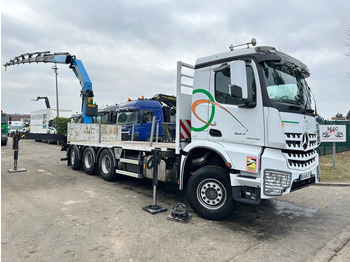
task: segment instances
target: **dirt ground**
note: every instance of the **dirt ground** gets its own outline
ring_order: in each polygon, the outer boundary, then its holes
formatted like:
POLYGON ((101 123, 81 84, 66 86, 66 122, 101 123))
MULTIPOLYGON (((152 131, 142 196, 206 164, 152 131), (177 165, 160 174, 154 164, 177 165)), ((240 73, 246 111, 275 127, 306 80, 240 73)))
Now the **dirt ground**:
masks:
POLYGON ((121 177, 116 182, 108 183, 98 176, 90 176, 81 171, 74 171, 59 159, 66 156, 59 146, 25 140, 21 140, 18 167, 27 169, 26 173, 9 173, 8 169, 13 168, 13 153, 10 144, 1 148, 1 235, 1 261, 83 261, 258 261, 327 261, 347 257, 342 255, 343 247, 350 238, 350 187, 312 186, 272 200, 265 200, 259 206, 239 205, 233 216, 223 221, 211 221, 200 218, 191 210, 193 217, 188 223, 180 223, 166 220, 173 205, 178 202, 188 203, 182 191, 177 191, 177 186, 159 183, 158 192, 158 204, 169 209, 165 212, 155 215, 151 215, 143 211, 142 207, 152 204, 152 181, 121 177))

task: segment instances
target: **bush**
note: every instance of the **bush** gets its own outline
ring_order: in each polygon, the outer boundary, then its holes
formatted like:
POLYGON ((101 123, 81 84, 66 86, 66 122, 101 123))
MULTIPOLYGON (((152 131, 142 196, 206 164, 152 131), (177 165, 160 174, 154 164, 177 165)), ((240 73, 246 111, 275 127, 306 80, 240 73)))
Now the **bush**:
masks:
POLYGON ((66 134, 67 132, 67 124, 71 121, 70 118, 60 117, 56 117, 55 119, 56 129, 58 134, 66 134))

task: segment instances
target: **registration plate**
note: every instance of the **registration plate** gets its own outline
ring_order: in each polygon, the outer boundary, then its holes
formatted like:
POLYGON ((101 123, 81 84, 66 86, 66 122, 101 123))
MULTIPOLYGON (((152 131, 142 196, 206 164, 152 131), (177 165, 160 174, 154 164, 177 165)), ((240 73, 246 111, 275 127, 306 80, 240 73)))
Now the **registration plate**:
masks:
POLYGON ((307 173, 300 174, 299 176, 299 180, 303 180, 307 179, 311 177, 311 172, 307 172, 307 173))

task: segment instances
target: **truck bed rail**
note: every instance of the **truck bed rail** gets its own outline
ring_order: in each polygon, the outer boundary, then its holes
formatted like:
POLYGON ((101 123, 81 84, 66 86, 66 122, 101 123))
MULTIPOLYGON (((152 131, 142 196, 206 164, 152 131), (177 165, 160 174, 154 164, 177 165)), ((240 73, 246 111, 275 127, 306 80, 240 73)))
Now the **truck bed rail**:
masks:
POLYGON ((190 142, 190 136, 191 132, 190 128, 191 110, 188 105, 192 104, 193 80, 194 76, 187 73, 187 71, 194 73, 195 66, 179 61, 177 63, 177 90, 176 119, 176 137, 175 141, 176 147, 176 154, 180 154, 181 149, 190 142), (182 73, 184 69, 187 69, 186 73, 182 73))

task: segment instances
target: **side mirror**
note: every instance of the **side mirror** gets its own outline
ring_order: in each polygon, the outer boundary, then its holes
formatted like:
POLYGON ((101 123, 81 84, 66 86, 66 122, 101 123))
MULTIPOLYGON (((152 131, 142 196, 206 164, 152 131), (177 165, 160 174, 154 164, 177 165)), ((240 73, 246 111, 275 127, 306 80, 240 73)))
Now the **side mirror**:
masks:
POLYGON ((236 97, 242 98, 243 99, 247 99, 248 97, 248 89, 246 71, 245 61, 232 61, 230 64, 230 69, 231 89, 230 87, 231 96, 236 97), (240 97, 236 95, 241 94, 240 97))
POLYGON ((8 124, 11 125, 12 123, 12 116, 9 116, 9 120, 8 124))

